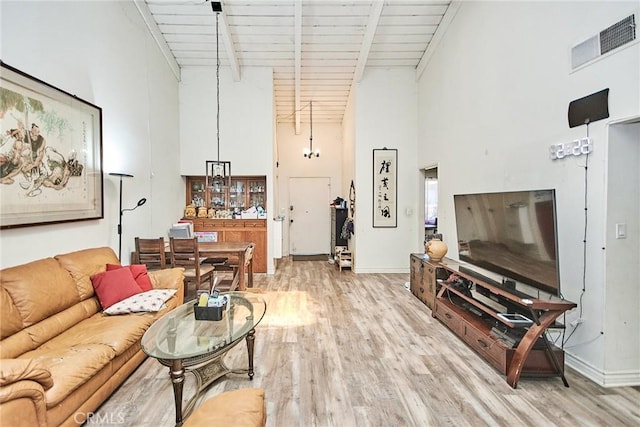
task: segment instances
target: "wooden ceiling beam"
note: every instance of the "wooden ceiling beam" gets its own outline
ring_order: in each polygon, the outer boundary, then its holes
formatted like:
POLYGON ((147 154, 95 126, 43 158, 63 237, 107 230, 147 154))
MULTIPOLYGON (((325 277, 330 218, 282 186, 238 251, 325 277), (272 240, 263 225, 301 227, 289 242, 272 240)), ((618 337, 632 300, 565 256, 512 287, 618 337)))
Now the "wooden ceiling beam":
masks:
POLYGON ((233 41, 231 36, 231 32, 227 23, 228 22, 228 18, 225 12, 224 4, 223 4, 221 15, 220 25, 221 29, 221 33, 226 53, 227 51, 227 59, 228 59, 234 81, 238 82, 241 78, 240 72, 240 68, 237 55, 234 48, 233 41))
POLYGON ((384 1, 375 1, 372 6, 360 51, 354 74, 353 81, 354 84, 360 81, 363 75, 373 41, 384 5, 384 1))
POLYGON ((429 42, 425 51, 416 68, 416 80, 418 80, 422 75, 427 65, 433 54, 454 18, 461 6, 462 2, 455 0, 450 3, 439 24, 432 38, 429 42))
POLYGON ((302 0, 295 0, 294 13, 294 76, 295 112, 295 133, 296 135, 300 134, 300 124, 301 94, 301 79, 302 57, 302 0))
POLYGON ((179 82, 181 78, 180 67, 163 34, 152 14, 147 4, 142 0, 134 0, 134 5, 135 5, 150 33, 156 43, 172 72, 179 82))

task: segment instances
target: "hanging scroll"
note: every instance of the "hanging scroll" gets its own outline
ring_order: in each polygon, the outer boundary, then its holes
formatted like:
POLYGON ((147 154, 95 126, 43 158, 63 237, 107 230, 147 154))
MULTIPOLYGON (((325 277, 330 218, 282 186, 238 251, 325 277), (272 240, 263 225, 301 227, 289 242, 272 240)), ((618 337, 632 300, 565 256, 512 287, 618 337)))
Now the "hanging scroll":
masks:
POLYGON ((384 149, 373 149, 373 194, 373 227, 397 227, 397 149, 384 149))

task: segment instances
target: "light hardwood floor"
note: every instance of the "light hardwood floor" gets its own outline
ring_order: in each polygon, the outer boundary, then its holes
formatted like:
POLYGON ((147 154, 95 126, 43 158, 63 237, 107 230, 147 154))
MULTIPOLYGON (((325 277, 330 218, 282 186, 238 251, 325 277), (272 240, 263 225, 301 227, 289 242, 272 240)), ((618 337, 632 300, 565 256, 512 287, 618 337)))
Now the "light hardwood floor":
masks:
MULTIPOLYGON (((279 265, 275 276, 256 275, 254 286, 263 290, 268 312, 256 330, 255 378, 250 382, 247 376, 231 374, 212 385, 204 398, 229 390, 247 387, 264 387, 269 427, 382 426, 640 426, 640 387, 603 388, 567 368, 569 388, 565 388, 559 378, 535 379, 522 378, 516 390, 508 386, 503 376, 493 369, 432 316, 430 310, 404 288, 409 274, 354 274, 347 270, 341 272, 334 266, 322 261, 295 261, 286 258, 279 265)), ((174 422, 173 395, 167 369, 150 357, 101 407, 87 425, 172 426, 174 422)), ((230 367, 246 367, 246 345, 240 344, 228 354, 226 361, 230 367)), ((193 389, 193 377, 188 375, 185 396, 193 389)))

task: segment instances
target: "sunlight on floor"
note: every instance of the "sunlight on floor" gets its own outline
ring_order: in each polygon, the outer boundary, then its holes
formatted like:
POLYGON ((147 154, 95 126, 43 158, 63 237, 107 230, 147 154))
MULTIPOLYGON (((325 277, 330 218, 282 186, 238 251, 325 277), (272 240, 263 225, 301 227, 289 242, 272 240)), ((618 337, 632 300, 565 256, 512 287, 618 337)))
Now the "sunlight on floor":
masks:
POLYGON ((288 291, 284 292, 266 292, 263 296, 267 304, 267 310, 264 318, 260 325, 261 328, 272 327, 282 327, 280 328, 306 326, 317 323, 317 319, 310 307, 316 303, 309 296, 308 292, 294 291, 288 291))

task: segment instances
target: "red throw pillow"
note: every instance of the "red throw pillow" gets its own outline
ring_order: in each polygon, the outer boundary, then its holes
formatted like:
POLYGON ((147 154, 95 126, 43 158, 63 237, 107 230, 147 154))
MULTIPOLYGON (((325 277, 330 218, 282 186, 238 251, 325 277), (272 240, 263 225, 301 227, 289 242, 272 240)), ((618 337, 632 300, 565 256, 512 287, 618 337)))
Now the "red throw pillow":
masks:
POLYGON ((135 280, 129 268, 120 268, 113 270, 104 272, 91 276, 92 285, 100 301, 101 305, 104 309, 131 296, 142 292, 142 290, 135 280))
POLYGON ((134 279, 143 292, 153 290, 153 287, 150 278, 149 279, 147 268, 145 264, 136 264, 127 266, 123 266, 116 264, 107 264, 106 268, 108 272, 109 271, 128 267, 132 274, 134 279))

